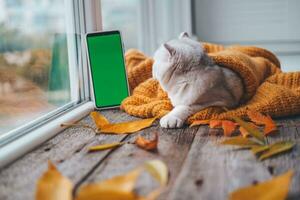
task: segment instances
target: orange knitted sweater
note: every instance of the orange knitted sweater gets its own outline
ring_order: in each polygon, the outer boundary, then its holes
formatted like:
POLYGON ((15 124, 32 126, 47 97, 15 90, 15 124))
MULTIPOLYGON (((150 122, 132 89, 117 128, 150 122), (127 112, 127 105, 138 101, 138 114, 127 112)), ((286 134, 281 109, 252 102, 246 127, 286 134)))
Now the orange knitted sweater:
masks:
MULTIPOLYGON (((203 43, 204 49, 213 60, 219 65, 230 69, 234 71, 242 78, 245 92, 239 107, 225 112, 222 108, 212 107, 200 111, 189 117, 188 123, 192 123, 194 120, 209 119, 229 119, 233 116, 237 116, 242 117, 246 115, 247 109, 249 109, 271 115, 273 117, 280 117, 300 114, 300 72, 288 73, 281 72, 280 67, 280 63, 274 54, 262 48, 245 46, 233 46, 226 48, 224 46, 207 43, 203 43)), ((152 117, 156 116, 161 117, 167 113, 173 108, 166 92, 162 90, 157 80, 152 78, 152 68, 153 60, 136 50, 129 50, 125 56, 129 83, 132 95, 124 100, 121 105, 121 109, 128 113, 128 114, 144 118, 152 117)))

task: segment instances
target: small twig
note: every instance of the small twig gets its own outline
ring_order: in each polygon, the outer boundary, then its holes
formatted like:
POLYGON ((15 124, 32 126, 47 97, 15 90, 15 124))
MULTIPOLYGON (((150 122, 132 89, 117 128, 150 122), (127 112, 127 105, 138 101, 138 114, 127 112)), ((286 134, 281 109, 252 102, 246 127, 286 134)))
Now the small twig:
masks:
POLYGON ((77 127, 81 127, 90 129, 95 133, 97 134, 98 132, 99 134, 98 130, 86 124, 78 123, 65 123, 61 124, 62 128, 63 126, 70 127, 74 126, 77 127))

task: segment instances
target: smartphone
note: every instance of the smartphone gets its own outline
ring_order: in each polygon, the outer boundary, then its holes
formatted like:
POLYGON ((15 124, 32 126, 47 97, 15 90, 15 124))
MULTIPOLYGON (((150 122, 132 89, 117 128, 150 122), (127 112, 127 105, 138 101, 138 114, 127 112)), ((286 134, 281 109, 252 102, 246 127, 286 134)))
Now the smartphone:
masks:
POLYGON ((95 105, 97 109, 104 109, 108 108, 119 107, 121 103, 125 98, 129 96, 129 89, 125 65, 124 58, 123 44, 120 31, 108 31, 104 32, 87 33, 86 38, 87 50, 93 88, 94 97, 95 101, 95 105))

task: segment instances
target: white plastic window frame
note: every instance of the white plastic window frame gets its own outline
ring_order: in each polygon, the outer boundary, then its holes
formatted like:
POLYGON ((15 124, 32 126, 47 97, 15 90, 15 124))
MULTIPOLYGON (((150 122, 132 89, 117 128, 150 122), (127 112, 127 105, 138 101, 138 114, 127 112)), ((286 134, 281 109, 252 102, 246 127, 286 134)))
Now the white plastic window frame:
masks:
POLYGON ((74 66, 77 65, 76 68, 70 68, 71 98, 73 102, 65 105, 43 117, 36 119, 26 126, 20 127, 7 134, 0 137, 0 164, 0 169, 49 139, 66 128, 59 126, 63 123, 71 121, 76 121, 81 119, 95 108, 90 95, 91 88, 89 78, 89 73, 85 48, 84 39, 86 32, 101 30, 101 23, 100 0, 91 0, 87 1, 83 0, 76 0, 72 1, 67 1, 66 9, 74 9, 65 11, 75 14, 67 18, 67 24, 69 30, 75 28, 76 32, 80 37, 80 40, 77 40, 75 45, 70 41, 75 40, 75 34, 70 34, 68 38, 68 42, 69 64, 74 66), (73 58, 80 58, 77 61, 73 58), (80 99, 82 101, 78 103, 80 99))

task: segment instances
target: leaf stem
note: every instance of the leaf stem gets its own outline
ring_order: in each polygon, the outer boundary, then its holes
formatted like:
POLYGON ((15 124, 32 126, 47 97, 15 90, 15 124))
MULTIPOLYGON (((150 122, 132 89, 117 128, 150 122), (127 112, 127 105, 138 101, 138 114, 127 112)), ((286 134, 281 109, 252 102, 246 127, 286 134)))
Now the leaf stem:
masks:
POLYGON ((90 129, 95 133, 97 133, 95 134, 99 133, 97 129, 94 128, 87 124, 79 123, 65 123, 61 124, 62 127, 66 126, 64 127, 81 127, 90 129))

